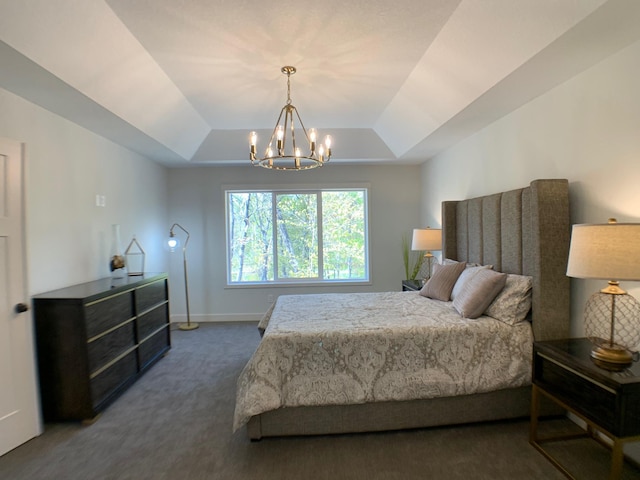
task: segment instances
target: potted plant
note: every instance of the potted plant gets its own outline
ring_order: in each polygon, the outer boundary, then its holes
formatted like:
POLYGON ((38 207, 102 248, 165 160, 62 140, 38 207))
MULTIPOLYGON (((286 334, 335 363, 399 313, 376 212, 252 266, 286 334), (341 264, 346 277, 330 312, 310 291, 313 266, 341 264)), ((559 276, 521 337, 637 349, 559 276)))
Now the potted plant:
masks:
POLYGON ((421 269, 424 261, 424 251, 412 251, 410 247, 411 241, 409 235, 404 234, 402 238, 402 250, 405 273, 406 280, 415 280, 421 269))

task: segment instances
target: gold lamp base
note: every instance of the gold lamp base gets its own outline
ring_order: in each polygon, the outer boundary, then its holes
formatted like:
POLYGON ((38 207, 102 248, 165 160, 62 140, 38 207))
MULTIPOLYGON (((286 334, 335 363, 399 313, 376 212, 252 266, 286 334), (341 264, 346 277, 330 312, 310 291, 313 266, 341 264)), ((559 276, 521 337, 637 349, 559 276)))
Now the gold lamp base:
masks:
POLYGON ((628 368, 633 362, 633 356, 626 348, 616 344, 607 342, 602 342, 594 346, 591 352, 591 356, 595 364, 607 370, 618 371, 628 368))
POLYGON ((192 323, 187 323, 179 324, 178 328, 181 330, 183 330, 187 331, 197 329, 199 326, 199 324, 194 322, 190 322, 192 323))

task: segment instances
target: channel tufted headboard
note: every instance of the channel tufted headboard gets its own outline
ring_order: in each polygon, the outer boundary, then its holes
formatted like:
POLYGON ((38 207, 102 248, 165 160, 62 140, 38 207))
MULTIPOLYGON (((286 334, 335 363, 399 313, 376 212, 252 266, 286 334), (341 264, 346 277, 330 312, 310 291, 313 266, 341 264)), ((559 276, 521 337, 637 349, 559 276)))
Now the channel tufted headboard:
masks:
POLYGON ((443 247, 443 258, 482 264, 492 264, 497 271, 531 276, 533 280, 532 301, 532 323, 535 340, 545 340, 568 337, 570 317, 570 284, 566 272, 570 235, 570 222, 568 188, 568 181, 564 179, 543 179, 533 181, 528 187, 460 201, 445 201, 442 205, 443 247))

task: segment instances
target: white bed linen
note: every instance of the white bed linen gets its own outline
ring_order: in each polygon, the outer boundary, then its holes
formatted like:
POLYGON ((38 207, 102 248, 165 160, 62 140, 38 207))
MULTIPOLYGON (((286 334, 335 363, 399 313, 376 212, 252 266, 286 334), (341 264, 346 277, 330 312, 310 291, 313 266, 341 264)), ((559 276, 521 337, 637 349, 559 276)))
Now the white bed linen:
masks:
POLYGON ((281 296, 260 324, 265 333, 256 351, 241 373, 237 385, 234 431, 246 423, 251 416, 282 407, 329 405, 419 399, 471 394, 530 384, 533 335, 528 321, 512 326, 490 317, 481 317, 473 320, 462 318, 450 303, 424 298, 416 292, 385 292, 377 293, 294 295, 281 296))

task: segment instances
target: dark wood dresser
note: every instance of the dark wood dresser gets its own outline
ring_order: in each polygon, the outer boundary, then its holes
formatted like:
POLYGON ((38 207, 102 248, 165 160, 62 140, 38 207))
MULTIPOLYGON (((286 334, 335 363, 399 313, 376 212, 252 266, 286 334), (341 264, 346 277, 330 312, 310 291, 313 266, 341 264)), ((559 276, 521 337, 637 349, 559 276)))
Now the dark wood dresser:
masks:
POLYGON ((171 348, 168 291, 168 276, 163 273, 148 274, 120 279, 107 278, 33 296, 33 302, 42 410, 45 421, 74 420, 90 421, 171 348))

